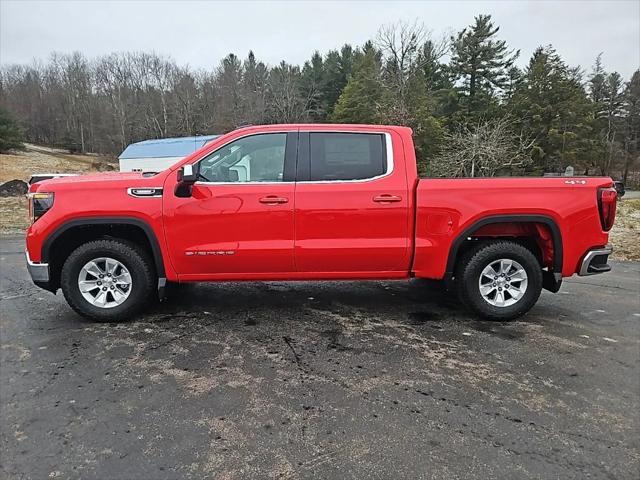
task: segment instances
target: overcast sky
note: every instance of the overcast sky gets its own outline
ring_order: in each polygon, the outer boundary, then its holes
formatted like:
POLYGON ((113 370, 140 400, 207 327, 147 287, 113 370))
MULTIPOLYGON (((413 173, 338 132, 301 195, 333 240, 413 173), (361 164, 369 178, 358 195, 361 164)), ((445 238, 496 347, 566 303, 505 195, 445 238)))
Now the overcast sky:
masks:
POLYGON ((569 64, 589 69, 598 53, 603 52, 606 69, 619 71, 627 79, 640 65, 640 0, 578 1, 414 1, 410 2, 378 1, 221 2, 205 1, 58 1, 0 0, 0 64, 28 63, 35 59, 46 59, 52 51, 65 52, 79 51, 91 57, 116 51, 153 51, 171 56, 179 63, 196 67, 213 68, 229 51, 244 57, 251 48, 258 58, 271 64, 284 60, 301 65, 315 49, 323 53, 346 43, 358 45, 375 36, 380 25, 401 20, 421 20, 436 36, 459 30, 473 21, 474 14, 490 13, 501 28, 499 35, 512 47, 522 49, 520 64, 525 65, 536 47, 542 44, 552 44, 569 64))

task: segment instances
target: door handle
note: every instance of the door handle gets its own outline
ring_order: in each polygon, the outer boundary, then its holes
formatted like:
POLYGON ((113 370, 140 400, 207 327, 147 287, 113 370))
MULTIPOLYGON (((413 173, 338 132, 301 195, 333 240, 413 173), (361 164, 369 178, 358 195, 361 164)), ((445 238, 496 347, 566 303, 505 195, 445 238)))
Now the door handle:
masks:
POLYGON ((378 195, 374 197, 373 196, 373 201, 379 203, 393 203, 402 201, 402 197, 401 196, 386 194, 381 194, 383 195, 378 195))
POLYGON ((289 202, 288 198, 284 197, 271 196, 267 196, 259 199, 260 203, 273 205, 278 204, 284 204, 289 202))

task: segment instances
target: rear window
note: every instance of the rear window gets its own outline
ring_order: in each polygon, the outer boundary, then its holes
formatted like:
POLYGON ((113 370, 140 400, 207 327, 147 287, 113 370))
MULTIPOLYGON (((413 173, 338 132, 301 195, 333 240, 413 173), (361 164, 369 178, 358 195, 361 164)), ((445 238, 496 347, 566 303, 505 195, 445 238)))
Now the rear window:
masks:
POLYGON ((361 180, 368 179, 385 174, 387 169, 386 151, 383 134, 345 133, 310 133, 310 181, 361 180))

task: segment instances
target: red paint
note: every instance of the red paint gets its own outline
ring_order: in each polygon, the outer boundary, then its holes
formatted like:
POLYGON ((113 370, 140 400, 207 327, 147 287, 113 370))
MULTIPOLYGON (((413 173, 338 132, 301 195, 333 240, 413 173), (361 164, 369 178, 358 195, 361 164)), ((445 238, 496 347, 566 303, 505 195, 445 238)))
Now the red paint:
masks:
MULTIPOLYGON (((477 220, 494 215, 544 215, 554 220, 562 236, 563 255, 562 274, 568 276, 576 273, 580 260, 589 249, 605 245, 608 240, 607 228, 615 216, 615 195, 610 193, 611 178, 584 178, 572 183, 565 178, 418 179, 410 129, 403 127, 352 125, 313 125, 250 126, 220 137, 171 168, 152 177, 144 177, 138 173, 89 175, 48 180, 31 186, 31 191, 55 192, 54 207, 28 229, 26 241, 30 259, 40 262, 44 241, 68 220, 89 217, 133 217, 147 222, 157 237, 168 279, 187 281, 204 280, 405 278, 412 275, 437 279, 445 277, 448 255, 455 239, 477 220), (191 198, 176 197, 177 170, 182 164, 193 163, 232 140, 252 133, 298 131, 325 131, 384 132, 391 136, 394 170, 386 176, 369 181, 319 183, 195 184, 191 198), (156 198, 135 198, 127 194, 128 187, 163 187, 164 195, 156 198)), ((507 224, 485 226, 473 235, 485 237, 504 236, 533 236, 540 249, 546 265, 553 265, 554 250, 551 233, 546 225, 511 222, 507 224)))
MULTIPOLYGON (((173 267, 181 276, 202 275, 217 273, 228 274, 271 273, 294 271, 294 183, 270 184, 230 184, 194 185, 192 198, 179 198, 172 194, 170 188, 166 187, 168 194, 163 195, 164 227, 167 244, 173 267), (186 256, 187 251, 226 251, 234 254, 221 256, 214 255, 186 256), (263 203, 266 197, 288 199, 287 203, 263 203)), ((167 183, 174 184, 175 171, 167 183)))

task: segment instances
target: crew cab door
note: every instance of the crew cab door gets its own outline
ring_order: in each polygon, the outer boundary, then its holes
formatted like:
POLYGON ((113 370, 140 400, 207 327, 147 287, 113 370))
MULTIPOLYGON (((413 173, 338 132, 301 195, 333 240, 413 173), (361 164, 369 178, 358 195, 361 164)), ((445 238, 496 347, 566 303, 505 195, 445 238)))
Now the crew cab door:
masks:
POLYGON ((329 132, 312 130, 301 133, 298 154, 298 181, 296 185, 296 225, 295 262, 299 272, 319 273, 326 277, 346 278, 360 274, 365 277, 390 276, 392 271, 404 275, 409 270, 410 256, 409 241, 410 229, 409 194, 401 139, 396 133, 379 131, 364 132, 359 131, 329 132))
POLYGON ((173 266, 181 279, 203 280, 210 279, 245 279, 269 274, 295 271, 293 258, 294 242, 294 183, 297 139, 297 131, 283 131, 252 134, 239 137, 220 147, 199 161, 199 180, 192 186, 192 195, 186 199, 176 196, 173 188, 165 188, 164 199, 165 232, 173 266))

